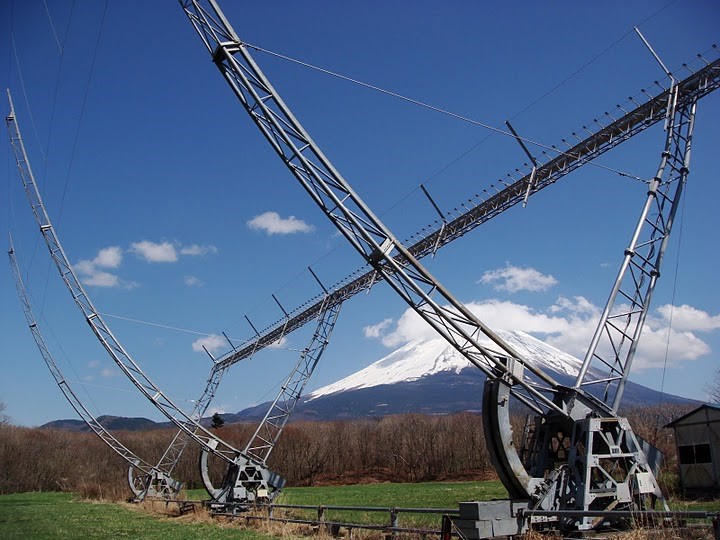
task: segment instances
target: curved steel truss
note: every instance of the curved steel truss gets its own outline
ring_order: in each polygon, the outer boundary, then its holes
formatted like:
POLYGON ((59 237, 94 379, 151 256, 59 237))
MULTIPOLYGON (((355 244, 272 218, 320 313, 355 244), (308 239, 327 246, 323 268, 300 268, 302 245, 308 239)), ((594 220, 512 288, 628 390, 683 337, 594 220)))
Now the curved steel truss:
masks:
POLYGON ((171 477, 169 472, 148 463, 131 451, 109 432, 85 406, 75 392, 55 361, 43 337, 32 310, 30 301, 17 263, 14 246, 11 239, 8 253, 17 291, 27 323, 41 356, 57 385, 74 410, 92 431, 116 453, 129 463, 130 467, 128 477, 129 486, 137 499, 143 499, 147 497, 168 497, 176 495, 181 490, 181 483, 171 477))
MULTIPOLYGON (((494 462, 510 494, 531 499, 536 508, 606 509, 616 507, 644 509, 662 497, 645 454, 626 421, 616 416, 616 402, 595 398, 584 390, 589 363, 587 359, 574 389, 561 386, 554 379, 522 357, 455 298, 381 222, 325 156, 273 88, 214 0, 179 0, 186 13, 226 81, 267 141, 319 208, 380 278, 384 278, 402 299, 459 352, 488 376, 483 408, 494 462), (527 454, 533 458, 523 463, 512 440, 507 403, 512 395, 537 415, 539 426, 527 454), (561 446, 564 465, 556 466, 558 436, 569 445, 561 446), (492 349, 482 345, 480 338, 491 340, 492 349), (623 478, 615 476, 622 468, 623 478), (592 480, 598 475, 606 480, 592 480)), ((617 368, 605 360, 604 365, 617 373, 618 390, 613 399, 619 401, 643 322, 687 172, 696 94, 678 108, 679 88, 673 85, 662 99, 667 135, 659 172, 650 184, 648 196, 618 279, 619 283, 631 262, 638 270, 630 274, 643 282, 645 275, 652 277, 648 286, 641 283, 627 297, 633 301, 631 317, 626 310, 619 318, 631 319, 622 332, 621 340, 633 340, 628 353, 617 368), (632 259, 648 245, 645 255, 632 259), (669 162, 670 175, 663 174, 669 162)), ((522 191, 523 197, 533 189, 539 172, 534 168, 522 191)), ((571 524, 579 529, 589 528, 593 525, 585 518, 571 524)), ((600 332, 613 323, 606 316, 600 323, 600 332)), ((597 355, 595 339, 587 358, 597 355)), ((572 155, 561 156, 583 164, 572 155)), ((617 290, 607 304, 612 308, 617 290)))

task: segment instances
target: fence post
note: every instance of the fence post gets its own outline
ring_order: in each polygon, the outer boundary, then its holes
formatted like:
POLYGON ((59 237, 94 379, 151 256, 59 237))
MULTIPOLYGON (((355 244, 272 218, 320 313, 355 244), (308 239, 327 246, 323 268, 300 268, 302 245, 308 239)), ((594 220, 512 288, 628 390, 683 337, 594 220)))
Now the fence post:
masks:
POLYGON ((398 520, 399 513, 396 508, 390 509, 391 527, 395 528, 395 529, 399 527, 399 518, 398 520))
POLYGON ((442 515, 441 530, 440 540, 452 540, 452 518, 448 515, 442 515))

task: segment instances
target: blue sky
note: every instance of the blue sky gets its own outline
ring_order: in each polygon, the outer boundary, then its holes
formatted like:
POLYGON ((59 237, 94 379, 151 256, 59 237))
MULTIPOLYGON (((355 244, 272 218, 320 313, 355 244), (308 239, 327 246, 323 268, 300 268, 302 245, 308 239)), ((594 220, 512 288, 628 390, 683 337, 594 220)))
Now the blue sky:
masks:
MULTIPOLYGON (((231 94, 176 2, 100 2, 38 1, 1 3, 0 79, 13 93, 18 117, 38 183, 65 248, 94 301, 121 342, 161 388, 187 408, 201 391, 211 364, 198 342, 215 344, 221 331, 239 340, 252 337, 246 314, 259 329, 283 316, 271 294, 290 310, 320 291, 306 268, 310 266, 329 285, 362 265, 287 172, 231 94)), ((720 9, 714 1, 671 2, 545 3, 505 2, 223 3, 226 13, 243 40, 498 127, 508 118, 523 136, 550 145, 559 142, 664 76, 631 28, 637 24, 668 67, 674 69, 716 43, 720 9)), ((604 303, 644 197, 644 184, 588 165, 532 198, 527 208, 514 208, 443 249, 428 266, 461 300, 471 303, 490 326, 525 330, 581 357, 600 306, 604 303)), ((255 57, 279 92, 340 171, 402 239, 437 218, 418 186, 424 183, 440 207, 447 212, 527 161, 516 142, 472 125, 258 52, 255 57)), ((719 138, 720 96, 712 95, 700 102, 689 183, 632 379, 650 387, 697 399, 718 363, 720 344, 720 294, 716 283, 719 186, 714 160, 719 138), (674 318, 668 341, 668 317, 674 318)), ((161 418, 131 387, 97 344, 61 284, 32 221, 5 135, 2 223, 13 232, 19 259, 48 343, 68 377, 87 392, 87 404, 94 413, 161 418)), ((73 415, 42 363, 23 318, 7 263, 0 265, 2 370, 0 396, 14 422, 30 426, 73 415)), ((359 370, 423 331, 388 287, 381 285, 344 305, 333 340, 309 388, 316 388, 359 370)), ((271 398, 311 333, 308 327, 290 336, 286 343, 233 367, 214 401, 218 410, 233 412, 271 398)), ((658 125, 599 159, 598 163, 645 178, 655 174, 664 136, 658 125)))

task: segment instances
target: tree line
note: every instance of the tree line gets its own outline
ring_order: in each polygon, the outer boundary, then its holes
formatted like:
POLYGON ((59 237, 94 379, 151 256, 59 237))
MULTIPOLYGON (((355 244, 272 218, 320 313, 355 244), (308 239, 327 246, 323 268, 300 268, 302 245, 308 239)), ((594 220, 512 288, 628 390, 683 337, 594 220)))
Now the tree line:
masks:
MULTIPOLYGON (((337 421, 299 422, 288 424, 268 462, 270 468, 283 476, 290 486, 326 484, 347 484, 374 481, 413 482, 470 479, 476 480, 496 478, 486 446, 481 415, 468 413, 438 416, 406 414, 374 419, 337 421)), ((96 497, 121 499, 128 495, 126 479, 127 464, 92 433, 16 426, 0 422, 0 493, 35 491, 73 491, 96 497)), ((675 472, 675 449, 671 430, 660 427, 688 410, 688 406, 666 406, 636 408, 625 412, 637 433, 666 454, 665 471, 675 472)), ((152 464, 158 461, 174 434, 174 429, 113 433, 136 454, 152 464)), ((199 448, 190 444, 173 474, 189 488, 202 487, 198 471, 199 448)), ((257 426, 249 424, 227 424, 215 430, 219 436, 237 448, 243 449, 257 426)), ((525 419, 519 416, 513 418, 515 435, 521 434, 525 419)), ((224 467, 217 463, 211 467, 221 477, 224 467)))

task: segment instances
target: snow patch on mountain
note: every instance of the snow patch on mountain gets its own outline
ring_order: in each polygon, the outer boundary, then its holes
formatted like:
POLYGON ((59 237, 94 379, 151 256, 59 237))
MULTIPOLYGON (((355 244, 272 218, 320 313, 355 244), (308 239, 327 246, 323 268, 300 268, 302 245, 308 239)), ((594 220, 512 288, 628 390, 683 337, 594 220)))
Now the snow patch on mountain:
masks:
MULTIPOLYGON (((311 401, 317 398, 346 391, 383 385, 415 381, 421 378, 444 372, 459 372, 467 368, 477 369, 443 338, 414 340, 367 367, 336 382, 316 390, 308 395, 306 401, 311 401)), ((497 331, 498 335, 517 351, 519 355, 541 369, 576 377, 583 362, 573 356, 561 351, 526 333, 519 331, 497 331)), ((482 340, 480 344, 494 351, 498 351, 497 346, 488 340, 482 340)))

